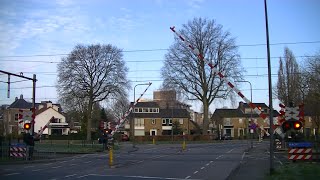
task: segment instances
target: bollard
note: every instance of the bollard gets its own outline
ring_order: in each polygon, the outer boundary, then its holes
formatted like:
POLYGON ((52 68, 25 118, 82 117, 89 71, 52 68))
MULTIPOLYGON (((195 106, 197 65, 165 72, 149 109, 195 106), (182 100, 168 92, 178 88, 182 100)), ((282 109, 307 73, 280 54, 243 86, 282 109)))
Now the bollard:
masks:
POLYGON ((109 166, 112 167, 113 165, 113 148, 111 145, 109 152, 109 166))
POLYGON ((185 150, 186 148, 186 141, 184 139, 182 146, 182 150, 185 150))
POLYGON ((155 138, 153 136, 153 145, 155 145, 155 138))

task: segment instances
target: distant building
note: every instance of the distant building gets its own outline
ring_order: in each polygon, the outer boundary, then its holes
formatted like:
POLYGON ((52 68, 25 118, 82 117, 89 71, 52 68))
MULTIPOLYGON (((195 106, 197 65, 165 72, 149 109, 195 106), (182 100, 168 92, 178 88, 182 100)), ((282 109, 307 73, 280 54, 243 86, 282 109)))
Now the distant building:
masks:
POLYGON ((195 122, 192 121, 190 115, 190 105, 185 104, 180 102, 176 100, 176 92, 171 90, 167 91, 154 91, 154 99, 151 101, 142 102, 138 102, 134 108, 132 113, 129 115, 128 120, 124 127, 130 132, 130 128, 129 124, 134 118, 134 136, 144 136, 148 135, 152 136, 163 135, 171 135, 172 133, 174 123, 178 124, 179 129, 181 129, 181 134, 189 134, 194 131, 195 127, 195 122))
MULTIPOLYGON (((253 111, 251 111, 251 109, 247 103, 240 102, 238 108, 236 109, 228 109, 224 108, 220 109, 216 109, 212 117, 212 121, 216 123, 217 127, 217 132, 218 132, 220 136, 222 136, 226 134, 229 135, 234 138, 244 138, 249 132, 249 125, 252 123, 258 124, 260 126, 258 127, 263 126, 263 129, 267 132, 269 132, 270 127, 267 119, 262 119, 258 114, 253 111)), ((268 115, 270 113, 269 111, 269 107, 264 103, 254 103, 262 112, 268 115)), ((277 120, 278 112, 274 110, 273 114, 274 122, 277 120)))
MULTIPOLYGON (((42 133, 44 134, 51 135, 55 134, 60 135, 67 135, 69 132, 69 125, 66 121, 66 119, 62 111, 60 104, 54 104, 50 101, 43 101, 40 103, 36 103, 35 119, 34 132, 39 132, 46 124, 52 117, 54 117, 53 121, 49 125, 49 127, 42 133)), ((3 133, 4 135, 11 134, 19 134, 24 131, 23 126, 24 121, 26 121, 27 117, 23 117, 23 119, 19 119, 19 115, 27 113, 31 113, 32 103, 28 102, 24 99, 22 94, 19 99, 16 97, 15 101, 4 110, 3 121, 3 125, 4 129, 3 133)), ((31 116, 27 118, 31 121, 31 116)))

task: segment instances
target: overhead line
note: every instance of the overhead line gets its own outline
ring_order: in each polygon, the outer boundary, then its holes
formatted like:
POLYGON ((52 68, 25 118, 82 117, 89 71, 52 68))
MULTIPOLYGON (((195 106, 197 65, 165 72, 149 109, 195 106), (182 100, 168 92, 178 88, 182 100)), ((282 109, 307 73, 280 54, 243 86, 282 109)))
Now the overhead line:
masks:
MULTIPOLYGON (((52 56, 64 56, 70 54, 68 53, 57 53, 55 54, 43 54, 25 55, 20 55, 4 56, 0 56, 0 58, 9 57, 35 57, 52 56)), ((271 43, 270 45, 274 46, 279 45, 287 45, 304 44, 313 44, 320 43, 320 40, 316 40, 318 41, 310 41, 292 42, 287 42, 271 43)), ((163 51, 170 50, 167 48, 159 48, 155 49, 145 49, 127 50, 123 50, 122 52, 128 53, 135 52, 146 52, 159 51, 163 51)), ((257 44, 241 44, 236 46, 241 47, 249 47, 259 46, 263 46, 267 45, 263 43, 259 43, 257 44)))

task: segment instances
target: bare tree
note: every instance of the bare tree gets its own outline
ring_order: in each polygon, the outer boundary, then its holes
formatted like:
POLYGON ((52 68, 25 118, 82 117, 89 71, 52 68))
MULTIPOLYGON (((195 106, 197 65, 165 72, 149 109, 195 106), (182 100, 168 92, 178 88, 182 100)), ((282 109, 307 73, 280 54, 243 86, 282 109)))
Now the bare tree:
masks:
MULTIPOLYGON (((203 111, 204 115, 203 124, 204 122, 203 133, 207 135, 208 126, 209 122, 208 111, 210 104, 217 98, 227 96, 230 91, 220 77, 204 62, 198 59, 182 41, 176 37, 173 45, 169 48, 168 52, 165 56, 165 61, 161 73, 164 80, 164 87, 171 87, 175 89, 180 89, 189 99, 193 99, 201 101, 204 107, 203 111)), ((210 20, 199 18, 195 18, 186 24, 183 24, 179 34, 184 36, 188 42, 192 44, 207 60, 216 65, 217 68, 232 80, 241 80, 242 69, 240 63, 240 59, 235 41, 235 40, 228 31, 223 31, 222 26, 223 25, 217 24, 215 20, 210 20)))
POLYGON ((320 51, 314 56, 310 57, 306 59, 306 63, 304 69, 304 73, 303 73, 306 77, 308 86, 307 87, 305 92, 304 90, 305 98, 305 109, 307 114, 311 115, 312 119, 312 121, 316 130, 317 135, 318 135, 320 127, 320 75, 320 51))
POLYGON ((125 112, 129 109, 130 105, 129 101, 126 96, 122 96, 122 97, 117 98, 111 101, 108 105, 107 110, 108 108, 108 113, 115 119, 113 120, 118 122, 116 123, 120 123, 117 121, 119 120, 124 116, 125 112))
POLYGON ((301 103, 302 99, 302 94, 300 90, 300 83, 301 75, 299 69, 299 67, 297 63, 294 55, 290 49, 286 47, 284 50, 284 57, 279 59, 279 65, 280 65, 278 73, 277 92, 276 91, 279 100, 283 102, 286 106, 287 105, 291 102, 292 102, 297 105, 301 103))
POLYGON ((71 97, 82 100, 87 106, 87 140, 91 140, 92 114, 92 108, 94 104, 103 101, 107 98, 113 96, 117 96, 120 94, 124 94, 129 87, 127 79, 127 69, 124 62, 121 50, 111 45, 99 45, 91 45, 87 46, 81 45, 77 45, 67 57, 63 58, 61 62, 58 65, 58 88, 59 96, 64 97, 71 97))

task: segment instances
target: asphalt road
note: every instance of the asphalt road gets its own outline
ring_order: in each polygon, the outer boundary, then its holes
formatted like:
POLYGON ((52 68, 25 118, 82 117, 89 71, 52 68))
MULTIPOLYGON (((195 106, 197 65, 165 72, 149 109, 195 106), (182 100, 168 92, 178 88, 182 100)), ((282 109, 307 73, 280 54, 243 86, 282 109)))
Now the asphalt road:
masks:
MULTIPOLYGON (((152 179, 154 180, 169 179, 173 180, 178 179, 213 179, 217 180, 222 179, 226 179, 233 170, 239 165, 245 154, 248 145, 246 141, 225 141, 221 143, 199 144, 187 144, 187 149, 183 152, 180 144, 152 145, 138 145, 138 150, 128 153, 126 147, 114 154, 114 164, 111 168, 108 163, 109 161, 107 152, 103 153, 80 155, 67 157, 56 161, 50 162, 26 164, 4 165, 0 165, 0 176, 2 180, 7 179, 46 179, 50 180, 69 179, 104 179, 125 180, 152 179)), ((132 146, 127 144, 126 146, 132 146)))

